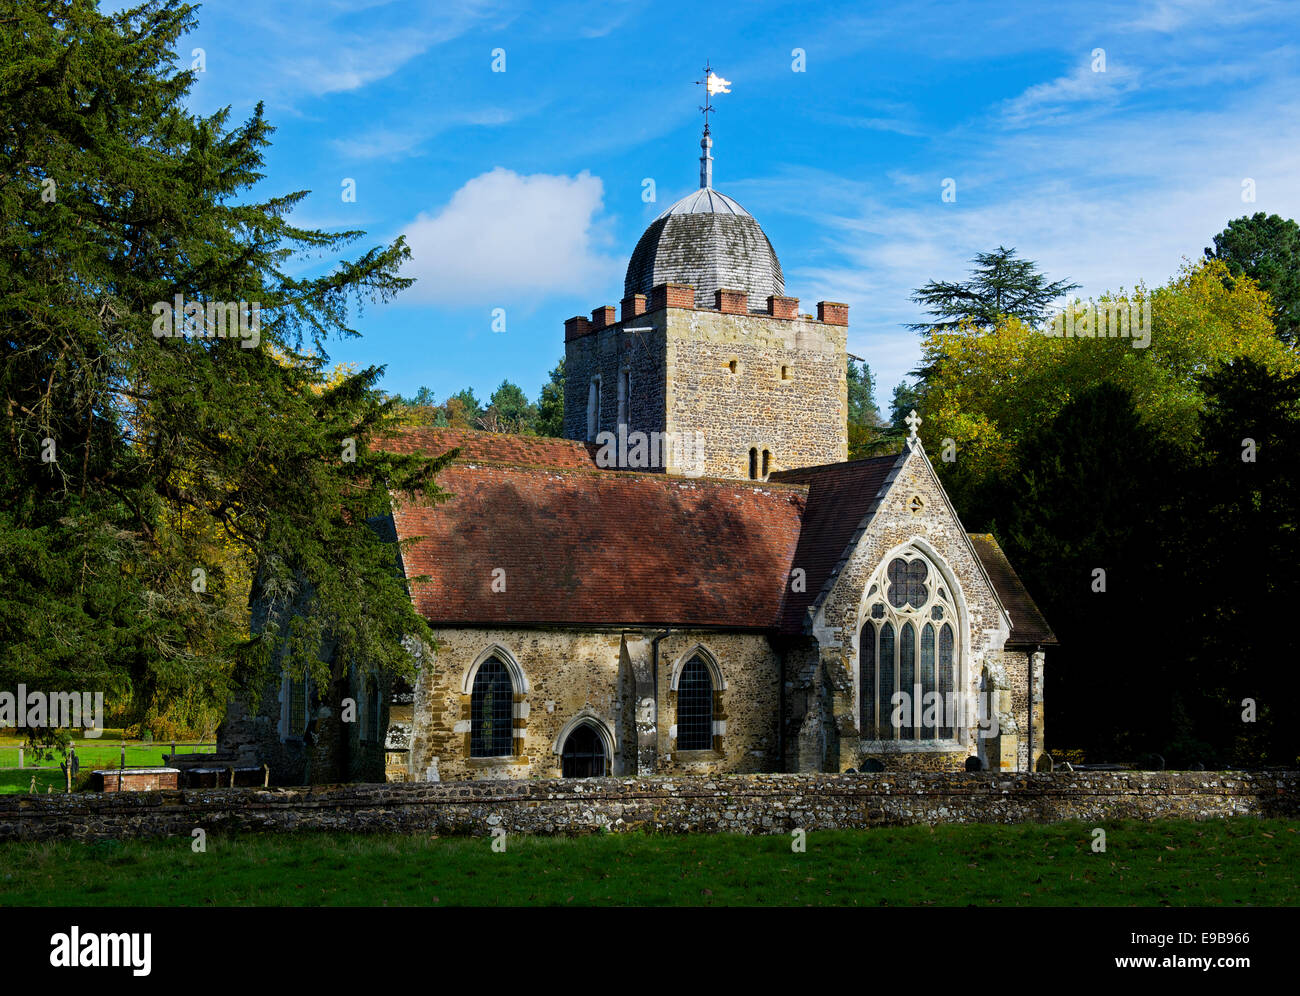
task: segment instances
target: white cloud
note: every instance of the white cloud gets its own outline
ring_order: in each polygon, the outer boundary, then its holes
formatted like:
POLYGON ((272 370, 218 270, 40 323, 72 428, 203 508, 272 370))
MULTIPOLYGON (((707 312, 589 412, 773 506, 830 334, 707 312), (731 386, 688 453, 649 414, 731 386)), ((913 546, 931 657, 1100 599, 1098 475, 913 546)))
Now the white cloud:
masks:
POLYGON ((423 213, 403 231, 414 257, 405 275, 418 278, 404 299, 450 304, 486 303, 495 306, 560 294, 580 294, 609 286, 621 273, 622 263, 607 253, 610 243, 607 218, 603 214, 603 182, 585 171, 573 177, 544 174, 523 175, 498 167, 465 183, 437 213, 423 213))

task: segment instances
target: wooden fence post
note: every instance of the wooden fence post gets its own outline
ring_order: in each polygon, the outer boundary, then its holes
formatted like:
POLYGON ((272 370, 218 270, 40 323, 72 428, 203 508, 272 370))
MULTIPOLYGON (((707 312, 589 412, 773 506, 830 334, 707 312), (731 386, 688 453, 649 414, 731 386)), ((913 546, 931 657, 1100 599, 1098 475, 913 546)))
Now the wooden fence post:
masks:
POLYGON ((24 749, 21 745, 18 749, 18 768, 21 769, 24 767, 24 749))

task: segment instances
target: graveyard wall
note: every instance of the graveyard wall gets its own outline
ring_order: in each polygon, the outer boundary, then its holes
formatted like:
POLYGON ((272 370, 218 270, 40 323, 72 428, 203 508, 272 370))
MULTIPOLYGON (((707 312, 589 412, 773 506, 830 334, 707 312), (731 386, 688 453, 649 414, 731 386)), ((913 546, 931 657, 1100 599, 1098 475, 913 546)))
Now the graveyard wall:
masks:
POLYGON ((1202 820, 1241 816, 1296 818, 1300 813, 1300 772, 1196 772, 916 773, 898 772, 870 775, 828 773, 383 784, 262 789, 193 789, 135 793, 0 796, 0 840, 190 837, 194 827, 213 833, 278 831, 385 832, 487 835, 497 826, 511 833, 576 833, 618 831, 777 833, 947 822, 1009 823, 1174 818, 1202 820))

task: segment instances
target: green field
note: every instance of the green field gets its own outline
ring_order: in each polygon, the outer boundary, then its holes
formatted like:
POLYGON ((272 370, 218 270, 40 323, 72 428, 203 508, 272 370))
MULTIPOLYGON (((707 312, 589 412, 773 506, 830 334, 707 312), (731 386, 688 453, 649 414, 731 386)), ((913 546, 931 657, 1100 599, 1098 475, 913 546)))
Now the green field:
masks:
POLYGON ((1092 852, 1092 827, 1083 824, 910 827, 810 833, 805 854, 792 853, 789 836, 607 834, 573 838, 508 836, 504 853, 493 852, 491 839, 310 834, 208 838, 206 853, 193 853, 189 838, 146 842, 0 844, 0 905, 825 905, 1184 906, 1295 905, 1300 902, 1300 833, 1287 821, 1238 819, 1206 823, 1117 821, 1100 824, 1107 832, 1107 852, 1092 852))

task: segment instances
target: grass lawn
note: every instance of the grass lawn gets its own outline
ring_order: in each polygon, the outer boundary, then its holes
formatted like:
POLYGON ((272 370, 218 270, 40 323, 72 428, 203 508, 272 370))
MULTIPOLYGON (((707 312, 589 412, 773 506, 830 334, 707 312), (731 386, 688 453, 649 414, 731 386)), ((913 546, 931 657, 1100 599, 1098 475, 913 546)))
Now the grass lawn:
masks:
POLYGON ((1093 853, 1091 826, 1075 824, 1001 826, 953 825, 810 833, 806 853, 792 854, 789 836, 608 834, 574 838, 509 836, 505 853, 493 853, 490 839, 311 834, 208 837, 206 853, 192 853, 190 840, 79 843, 0 843, 0 905, 700 905, 1100 905, 1177 906, 1290 905, 1300 904, 1300 836, 1292 823, 1243 818, 1205 823, 1116 821, 1105 823, 1107 852, 1093 853))

